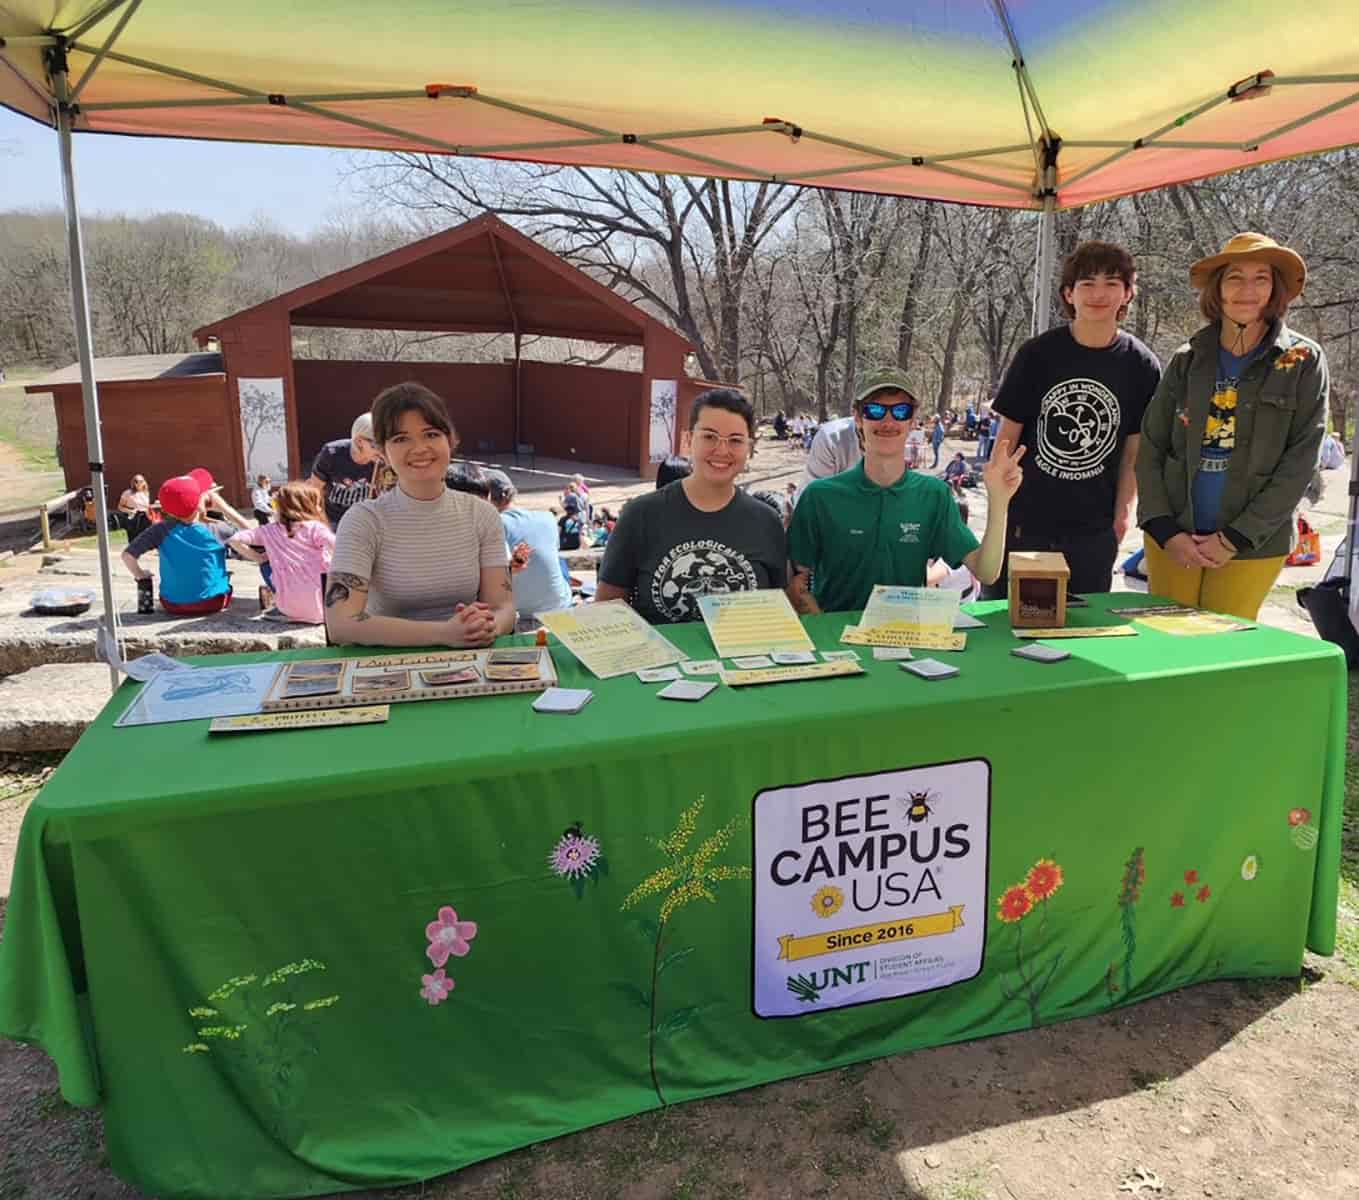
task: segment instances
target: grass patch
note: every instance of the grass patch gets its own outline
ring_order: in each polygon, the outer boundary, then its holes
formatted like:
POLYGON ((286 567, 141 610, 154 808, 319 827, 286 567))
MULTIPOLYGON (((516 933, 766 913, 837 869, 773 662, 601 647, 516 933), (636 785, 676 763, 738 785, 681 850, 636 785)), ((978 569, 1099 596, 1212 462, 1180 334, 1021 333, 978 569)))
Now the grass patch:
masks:
POLYGON ((1172 1081, 1162 1073, 1134 1070, 1130 1074, 1130 1080, 1135 1088, 1149 1092, 1155 1096, 1160 1096, 1168 1090, 1172 1081))
MULTIPOLYGON (((66 542, 71 549, 97 549, 98 540, 96 535, 92 535, 75 538, 62 538, 61 541, 66 542)), ((128 536, 126 531, 120 528, 109 531, 109 543, 115 547, 126 547, 128 540, 128 536)))
POLYGON ((0 440, 19 449, 34 469, 44 471, 59 471, 56 453, 57 433, 54 408, 50 396, 26 394, 19 383, 8 383, 0 388, 0 440))
POLYGON ((883 1151, 891 1149, 898 1127, 895 1121, 875 1110, 868 1097, 861 1097, 838 1128, 840 1132, 862 1137, 877 1149, 883 1151))

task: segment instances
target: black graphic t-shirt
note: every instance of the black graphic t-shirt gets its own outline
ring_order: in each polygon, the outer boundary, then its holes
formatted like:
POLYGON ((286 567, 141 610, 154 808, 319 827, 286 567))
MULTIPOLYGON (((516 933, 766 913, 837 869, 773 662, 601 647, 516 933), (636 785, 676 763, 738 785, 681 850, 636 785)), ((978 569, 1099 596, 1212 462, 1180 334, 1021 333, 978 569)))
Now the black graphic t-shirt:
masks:
POLYGON ((1028 340, 1016 353, 994 403, 993 410, 1023 426, 1021 441, 1027 451, 1022 463, 1025 478, 1010 507, 1010 524, 1056 533, 1093 533, 1109 529, 1113 520, 1120 462, 1126 438, 1138 433, 1145 408, 1160 381, 1160 363, 1154 354, 1134 336, 1122 331, 1108 348, 1088 348, 1077 342, 1065 325, 1028 340))
POLYGON ((659 490, 633 499, 625 506, 607 543, 599 574, 600 581, 627 590, 631 604, 651 624, 701 620, 697 603, 702 596, 784 586, 786 560, 785 537, 782 523, 770 507, 739 491, 723 510, 710 513, 697 510, 689 501, 679 480, 659 490))
POLYGON ((370 497, 370 482, 373 475, 373 465, 360 465, 351 456, 352 440, 347 438, 326 443, 317 455, 312 467, 312 474, 325 482, 324 501, 329 522, 334 529, 346 511, 355 504, 370 497))

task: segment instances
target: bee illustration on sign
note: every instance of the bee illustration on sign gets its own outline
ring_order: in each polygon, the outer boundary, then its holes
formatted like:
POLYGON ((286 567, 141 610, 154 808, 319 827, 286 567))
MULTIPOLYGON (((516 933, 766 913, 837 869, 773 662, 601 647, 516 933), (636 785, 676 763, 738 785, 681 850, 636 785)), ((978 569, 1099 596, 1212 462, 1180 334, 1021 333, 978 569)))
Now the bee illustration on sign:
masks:
POLYGON ((925 822, 933 813, 933 806, 938 804, 942 799, 941 793, 931 790, 909 791, 907 797, 900 798, 899 802, 905 811, 905 819, 910 823, 916 824, 925 822))

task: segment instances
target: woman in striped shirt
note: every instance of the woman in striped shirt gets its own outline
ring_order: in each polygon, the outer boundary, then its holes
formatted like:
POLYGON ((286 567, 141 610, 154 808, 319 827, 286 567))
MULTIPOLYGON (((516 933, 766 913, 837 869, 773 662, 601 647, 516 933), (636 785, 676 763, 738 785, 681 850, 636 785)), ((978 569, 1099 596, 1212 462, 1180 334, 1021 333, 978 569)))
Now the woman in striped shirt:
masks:
POLYGON ((402 646, 487 646, 499 635, 513 632, 515 615, 507 552, 500 517, 487 500, 445 488, 445 473, 457 440, 442 400, 422 385, 409 381, 384 390, 372 407, 374 438, 397 478, 396 488, 350 507, 340 522, 325 597, 327 631, 333 643, 402 646))

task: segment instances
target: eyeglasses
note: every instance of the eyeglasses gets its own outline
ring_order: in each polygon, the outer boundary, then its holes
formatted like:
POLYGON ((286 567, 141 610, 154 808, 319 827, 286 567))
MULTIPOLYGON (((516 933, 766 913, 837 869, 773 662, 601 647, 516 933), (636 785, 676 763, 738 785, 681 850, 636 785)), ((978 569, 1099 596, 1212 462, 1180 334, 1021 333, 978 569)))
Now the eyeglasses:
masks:
POLYGON ((861 412, 865 419, 876 421, 882 420, 889 412, 895 421, 902 422, 910 420, 913 415, 915 407, 914 402, 907 401, 899 402, 888 405, 872 401, 864 401, 861 406, 861 412))
POLYGON ((722 445, 734 453, 739 453, 748 449, 752 442, 748 437, 740 435, 723 436, 711 430, 698 430, 694 435, 695 442, 705 451, 710 451, 722 445))

